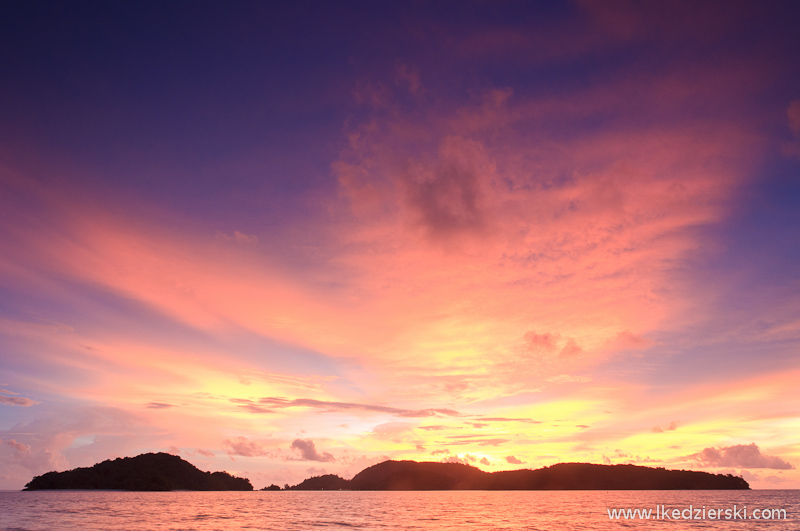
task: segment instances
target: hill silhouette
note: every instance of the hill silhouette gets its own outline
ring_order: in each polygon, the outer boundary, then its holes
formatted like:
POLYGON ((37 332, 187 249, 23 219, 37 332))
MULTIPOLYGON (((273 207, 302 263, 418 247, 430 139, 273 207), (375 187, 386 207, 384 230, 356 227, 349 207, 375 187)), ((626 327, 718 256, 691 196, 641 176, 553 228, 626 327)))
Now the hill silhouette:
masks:
MULTIPOLYGON (((398 490, 694 490, 749 489, 748 483, 741 477, 696 471, 670 470, 632 465, 602 465, 583 463, 562 463, 535 470, 528 469, 488 473, 472 466, 455 463, 402 461, 389 460, 364 469, 349 481, 333 474, 311 477, 288 490, 359 490, 363 491, 398 490)), ((104 461, 93 466, 61 472, 51 472, 34 477, 23 490, 70 489, 96 489, 142 491, 195 490, 201 491, 228 490, 253 491, 248 479, 235 477, 225 472, 204 472, 177 456, 165 453, 148 453, 137 456, 104 461)), ((265 490, 279 490, 276 485, 265 490)))
POLYGON ((290 489, 295 490, 694 490, 749 489, 749 485, 743 478, 730 475, 713 474, 699 471, 670 470, 632 465, 602 465, 583 463, 563 463, 535 470, 527 469, 489 473, 465 464, 452 463, 403 461, 386 461, 362 470, 349 481, 334 475, 329 475, 310 478, 290 489))
POLYGON ((235 477, 225 472, 204 472, 177 456, 165 453, 148 453, 133 457, 120 458, 104 461, 93 466, 61 472, 51 472, 35 477, 25 486, 24 490, 69 489, 94 489, 144 491, 195 490, 202 491, 249 491, 254 489, 248 479, 235 477))
POLYGON ((353 490, 350 486, 350 482, 337 475, 331 474, 319 476, 314 476, 305 480, 299 484, 289 488, 289 490, 353 490))

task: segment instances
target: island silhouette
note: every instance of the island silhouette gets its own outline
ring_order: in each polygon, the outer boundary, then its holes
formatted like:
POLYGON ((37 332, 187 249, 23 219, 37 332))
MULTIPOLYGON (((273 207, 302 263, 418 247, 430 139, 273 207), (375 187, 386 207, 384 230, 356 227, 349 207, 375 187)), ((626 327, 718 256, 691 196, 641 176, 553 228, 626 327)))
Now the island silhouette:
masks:
POLYGON ((118 458, 114 460, 106 460, 91 467, 79 468, 62 472, 50 472, 33 478, 23 490, 73 489, 90 490, 168 491, 175 490, 222 491, 252 491, 253 487, 248 479, 235 477, 225 472, 203 472, 190 463, 177 456, 166 453, 147 453, 132 457, 118 458))
POLYGON ((713 474, 699 471, 671 470, 632 465, 603 465, 583 463, 562 463, 535 470, 527 469, 508 471, 486 472, 467 464, 432 462, 398 461, 389 460, 369 467, 356 474, 350 481, 332 474, 309 478, 288 489, 293 490, 698 490, 749 489, 749 485, 743 478, 731 475, 713 474))
MULTIPOLYGON (((433 462, 399 461, 389 460, 366 468, 349 480, 333 474, 311 477, 294 486, 279 487, 272 485, 261 490, 307 490, 401 491, 450 490, 703 490, 750 489, 749 484, 741 477, 697 471, 671 470, 633 465, 604 465, 584 463, 562 463, 538 469, 486 472, 468 464, 433 462)), ((193 490, 201 491, 224 490, 250 491, 254 489, 248 479, 235 477, 225 472, 204 472, 177 456, 165 453, 148 453, 137 456, 104 461, 91 467, 59 472, 51 472, 34 477, 23 490, 68 489, 95 489, 145 491, 193 490)))

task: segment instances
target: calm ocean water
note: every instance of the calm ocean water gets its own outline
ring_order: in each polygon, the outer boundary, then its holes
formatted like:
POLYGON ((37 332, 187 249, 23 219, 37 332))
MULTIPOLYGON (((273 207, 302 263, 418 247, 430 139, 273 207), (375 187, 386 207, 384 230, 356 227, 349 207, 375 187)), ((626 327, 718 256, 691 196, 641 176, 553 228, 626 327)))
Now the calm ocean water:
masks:
POLYGON ((397 530, 528 530, 555 531, 625 529, 666 529, 673 531, 688 529, 762 529, 774 531, 800 531, 800 491, 549 491, 325 492, 183 492, 149 493, 104 491, 62 491, 0 492, 0 531, 111 530, 313 530, 330 529, 397 530), (652 511, 650 520, 610 520, 608 509, 648 509, 652 511), (697 519, 653 519, 662 504, 669 514, 676 509, 687 516, 690 504, 697 519), (759 515, 765 510, 785 510, 786 519, 753 520, 755 509, 759 515), (720 510, 721 520, 709 519, 711 508, 720 510), (724 519, 729 508, 731 520, 724 519))

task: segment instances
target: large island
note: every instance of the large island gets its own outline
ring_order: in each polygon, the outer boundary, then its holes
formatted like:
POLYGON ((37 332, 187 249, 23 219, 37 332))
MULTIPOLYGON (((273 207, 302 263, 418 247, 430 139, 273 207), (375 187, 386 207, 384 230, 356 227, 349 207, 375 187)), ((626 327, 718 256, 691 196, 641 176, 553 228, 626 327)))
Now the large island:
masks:
POLYGON ((583 463, 563 463, 535 470, 529 469, 488 473, 469 465, 453 463, 402 461, 386 461, 365 469, 349 480, 333 475, 312 477, 295 486, 290 490, 648 490, 749 489, 748 483, 740 477, 696 471, 670 470, 631 465, 602 465, 583 463))
POLYGON ((93 466, 61 472, 51 472, 35 477, 25 486, 25 490, 68 489, 92 489, 146 491, 192 490, 203 491, 252 491, 253 487, 248 479, 235 477, 225 472, 204 472, 177 456, 165 453, 148 453, 133 457, 120 458, 104 461, 93 466))

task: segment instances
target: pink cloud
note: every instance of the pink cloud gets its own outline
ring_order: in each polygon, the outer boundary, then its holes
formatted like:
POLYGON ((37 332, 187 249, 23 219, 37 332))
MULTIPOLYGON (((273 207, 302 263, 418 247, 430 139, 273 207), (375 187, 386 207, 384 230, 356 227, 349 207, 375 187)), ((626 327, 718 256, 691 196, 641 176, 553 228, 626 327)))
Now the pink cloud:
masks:
POLYGON ((789 127, 794 134, 795 139, 789 142, 785 142, 782 146, 783 153, 788 156, 800 158, 800 100, 795 100, 790 103, 787 112, 789 127))
POLYGON ((792 101, 787 110, 787 114, 789 119, 789 125, 791 129, 795 134, 800 135, 800 100, 792 101))
POLYGON ((327 452, 319 453, 316 449, 315 443, 311 440, 296 439, 291 443, 291 448, 300 451, 301 459, 309 461, 331 462, 336 460, 334 456, 327 452))
POLYGON ((474 463, 479 461, 478 457, 467 453, 460 457, 457 455, 451 455, 440 459, 440 462, 447 463, 457 463, 470 465, 474 463))
MULTIPOLYGON (((747 177, 747 168, 761 147, 743 128, 712 120, 685 126, 681 114, 666 126, 623 118, 591 133, 570 136, 568 124, 619 106, 632 97, 645 113, 666 113, 697 94, 663 93, 663 86, 691 88, 696 82, 680 72, 666 72, 664 83, 628 79, 546 101, 504 91, 456 109, 425 109, 409 118, 399 113, 390 120, 373 118, 353 127, 353 141, 334 166, 345 198, 359 222, 342 225, 341 236, 355 252, 340 258, 358 272, 357 283, 362 303, 382 312, 382 305, 369 299, 375 292, 398 309, 391 319, 368 319, 399 352, 420 352, 417 340, 435 349, 464 343, 463 365, 468 365, 469 351, 482 352, 491 365, 488 378, 507 392, 531 385, 530 374, 541 375, 541 381, 590 366, 619 352, 644 351, 654 344, 646 336, 683 314, 689 295, 675 291, 674 266, 698 248, 696 227, 719 222, 726 214, 726 204, 747 177), (369 187, 371 208, 363 209, 354 196, 369 187)), ((710 80, 717 73, 706 73, 713 88, 725 79, 710 80)))
POLYGON ((0 430, 0 436, 5 444, 0 449, 0 467, 9 471, 10 487, 20 488, 35 475, 82 466, 88 466, 105 459, 129 455, 131 447, 160 448, 162 444, 152 427, 143 422, 141 417, 118 408, 90 406, 75 406, 58 409, 49 404, 49 410, 5 430, 0 430))
POLYGON ((233 242, 241 244, 249 244, 253 245, 258 243, 258 237, 255 235, 249 235, 238 231, 234 231, 230 235, 217 230, 216 235, 217 240, 225 242, 233 242))
POLYGON ((0 439, 0 443, 3 443, 13 448, 19 452, 24 453, 29 453, 31 449, 31 446, 21 443, 20 443, 13 439, 2 441, 4 440, 0 439))
POLYGON ((261 444, 255 441, 252 441, 243 436, 241 436, 231 439, 225 439, 222 444, 229 456, 233 459, 233 456, 256 457, 268 455, 261 444))
MULTIPOLYGON (((680 298, 665 296, 671 264, 696 244, 688 228, 719 219, 722 204, 742 169, 721 156, 744 142, 735 128, 709 132, 626 125, 585 137, 551 139, 534 124, 561 117, 568 122, 601 110, 615 91, 540 103, 499 88, 474 104, 446 111, 431 108, 415 118, 369 119, 353 128, 350 145, 334 165, 342 198, 326 205, 332 214, 319 253, 332 258, 301 274, 279 267, 254 246, 227 245, 210 234, 166 234, 153 223, 106 211, 74 194, 29 189, 58 230, 37 234, 20 229, 19 239, 29 243, 14 252, 27 264, 46 264, 54 277, 73 278, 124 296, 190 327, 222 338, 242 329, 339 358, 352 357, 390 378, 404 373, 389 360, 400 360, 421 385, 433 388, 437 379, 425 380, 417 367, 424 366, 447 386, 454 377, 463 384, 455 393, 466 392, 471 369, 444 374, 441 369, 454 363, 435 354, 447 349, 462 352, 461 368, 491 366, 476 376, 508 391, 532 384, 523 375, 535 372, 545 379, 589 365, 627 346, 616 340, 624 333, 639 339, 682 310, 680 298), (520 339, 530 333, 543 336, 525 345, 520 339), (321 289, 336 277, 340 290, 321 289)), ((165 358, 157 348, 134 357, 135 345, 128 344, 122 357, 118 338, 112 348, 87 351, 87 356, 144 370, 165 358)), ((13 268, 13 277, 28 286, 46 286, 50 276, 31 277, 43 267, 13 268)), ((176 367, 193 358, 188 350, 168 356, 176 367)), ((207 362, 224 366, 230 361, 215 352, 207 362)))
POLYGON ((41 403, 27 398, 15 396, 6 396, 0 395, 0 404, 12 405, 17 406, 28 407, 41 403))
POLYGON ((556 343, 561 338, 553 333, 538 334, 532 331, 530 331, 525 333, 524 339, 528 342, 529 347, 533 350, 542 350, 547 352, 551 352, 557 349, 556 343))
POLYGON ((777 456, 763 455, 755 442, 748 445, 739 445, 717 448, 706 448, 701 452, 692 455, 688 457, 704 466, 717 467, 760 468, 785 470, 795 468, 792 464, 777 456))
POLYGON ((46 472, 66 469, 66 460, 60 452, 48 448, 34 447, 14 439, 0 439, 0 443, 14 451, 8 455, 0 450, 0 462, 6 470, 10 471, 14 470, 21 474, 21 479, 27 482, 32 475, 38 475, 46 472))
POLYGON ((665 431, 673 431, 677 429, 678 425, 677 421, 672 421, 666 428, 662 428, 658 426, 653 427, 651 431, 655 433, 662 433, 665 431))

